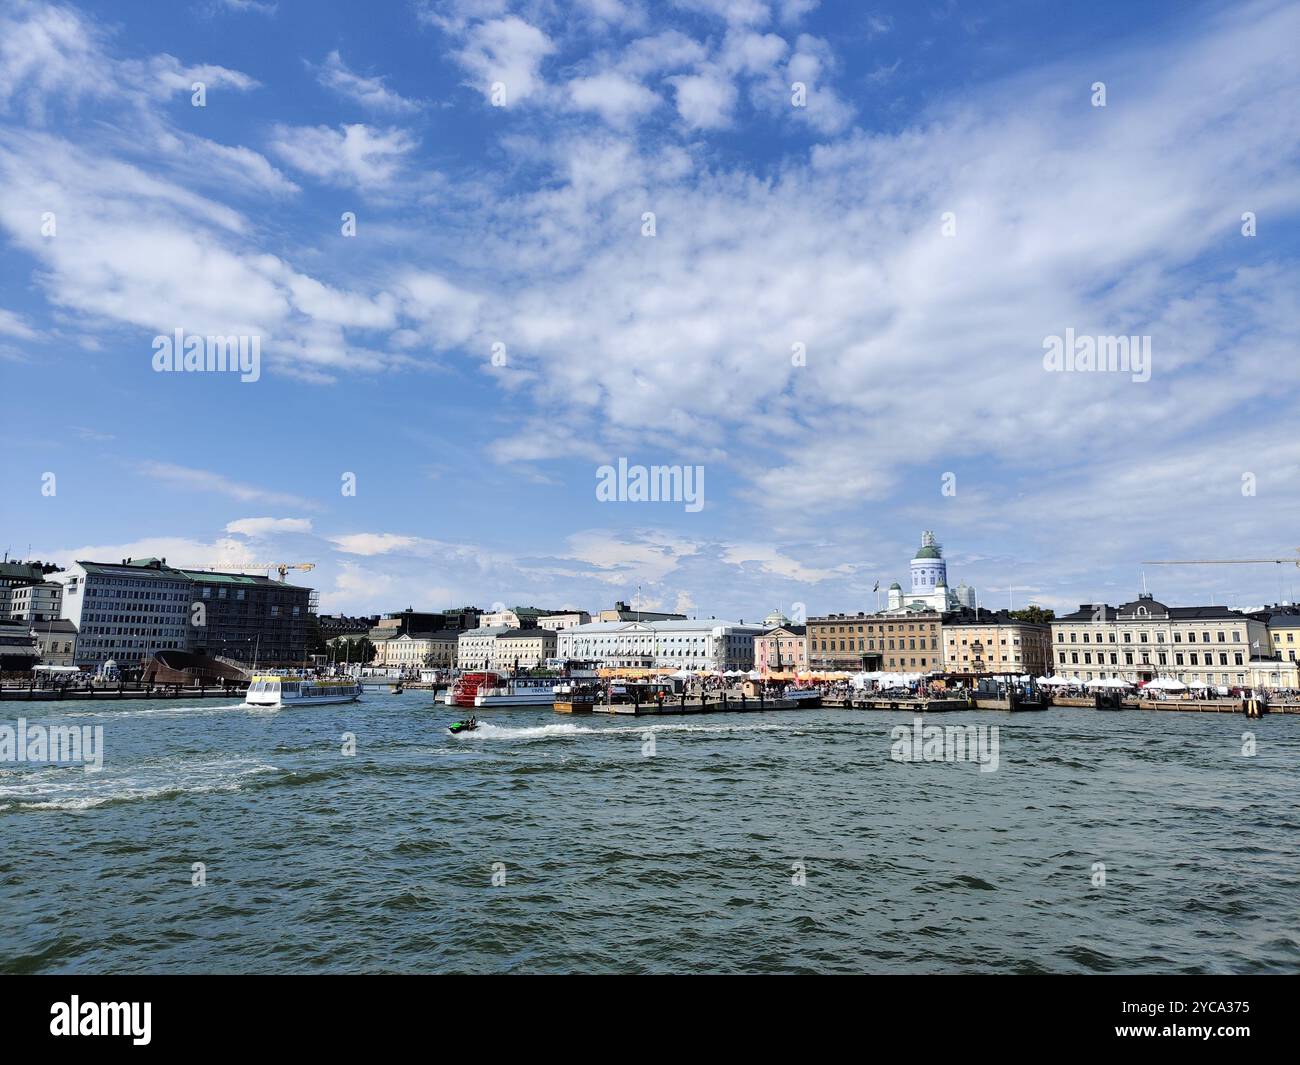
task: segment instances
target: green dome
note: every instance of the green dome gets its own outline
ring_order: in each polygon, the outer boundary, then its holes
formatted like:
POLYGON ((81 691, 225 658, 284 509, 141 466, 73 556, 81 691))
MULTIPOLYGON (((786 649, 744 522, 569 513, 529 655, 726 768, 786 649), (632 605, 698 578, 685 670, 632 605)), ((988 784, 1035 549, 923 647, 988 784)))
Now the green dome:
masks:
POLYGON ((896 589, 901 590, 901 585, 896 581, 890 584, 890 590, 896 589))
POLYGON ((941 556, 937 548, 930 546, 925 546, 920 549, 914 557, 916 559, 939 559, 941 556))

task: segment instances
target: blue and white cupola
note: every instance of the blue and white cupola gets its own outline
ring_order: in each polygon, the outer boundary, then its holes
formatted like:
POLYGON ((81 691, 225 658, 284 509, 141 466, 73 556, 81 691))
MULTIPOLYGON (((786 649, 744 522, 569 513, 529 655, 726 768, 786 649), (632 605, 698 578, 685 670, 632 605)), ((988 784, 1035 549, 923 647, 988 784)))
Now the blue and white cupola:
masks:
POLYGON ((911 561, 911 591, 914 596, 924 596, 931 595, 941 588, 946 589, 946 563, 942 557, 942 549, 932 531, 925 531, 922 536, 921 547, 911 561))

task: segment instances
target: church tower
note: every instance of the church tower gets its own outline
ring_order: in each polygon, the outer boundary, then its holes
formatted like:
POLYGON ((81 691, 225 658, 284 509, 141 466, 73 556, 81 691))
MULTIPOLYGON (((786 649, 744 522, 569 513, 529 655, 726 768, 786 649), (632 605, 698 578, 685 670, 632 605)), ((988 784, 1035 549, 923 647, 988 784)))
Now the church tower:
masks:
POLYGON ((946 563, 942 557, 942 549, 932 531, 925 531, 922 536, 920 548, 911 561, 911 594, 915 597, 930 597, 940 588, 944 589, 946 599, 947 580, 946 563))

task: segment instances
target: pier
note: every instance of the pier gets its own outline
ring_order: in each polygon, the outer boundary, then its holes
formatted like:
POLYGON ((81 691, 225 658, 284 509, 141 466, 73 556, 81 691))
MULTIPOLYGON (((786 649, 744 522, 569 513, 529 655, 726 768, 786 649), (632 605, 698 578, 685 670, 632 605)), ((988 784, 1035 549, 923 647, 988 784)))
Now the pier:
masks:
POLYGON ((0 701, 7 702, 64 701, 87 701, 161 699, 243 698, 244 688, 227 691, 217 688, 198 689, 194 688, 171 689, 160 687, 151 689, 111 688, 67 689, 62 688, 44 689, 10 688, 0 690, 0 701))

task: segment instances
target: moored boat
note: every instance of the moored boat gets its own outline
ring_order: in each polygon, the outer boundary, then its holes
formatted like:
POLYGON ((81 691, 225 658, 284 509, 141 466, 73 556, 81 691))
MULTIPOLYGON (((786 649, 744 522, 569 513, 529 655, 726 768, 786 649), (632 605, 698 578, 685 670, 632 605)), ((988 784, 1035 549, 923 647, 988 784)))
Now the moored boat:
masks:
POLYGON ((477 708, 547 705, 553 703, 556 678, 549 676, 511 676, 504 671, 467 671, 457 681, 448 696, 447 705, 477 708))

